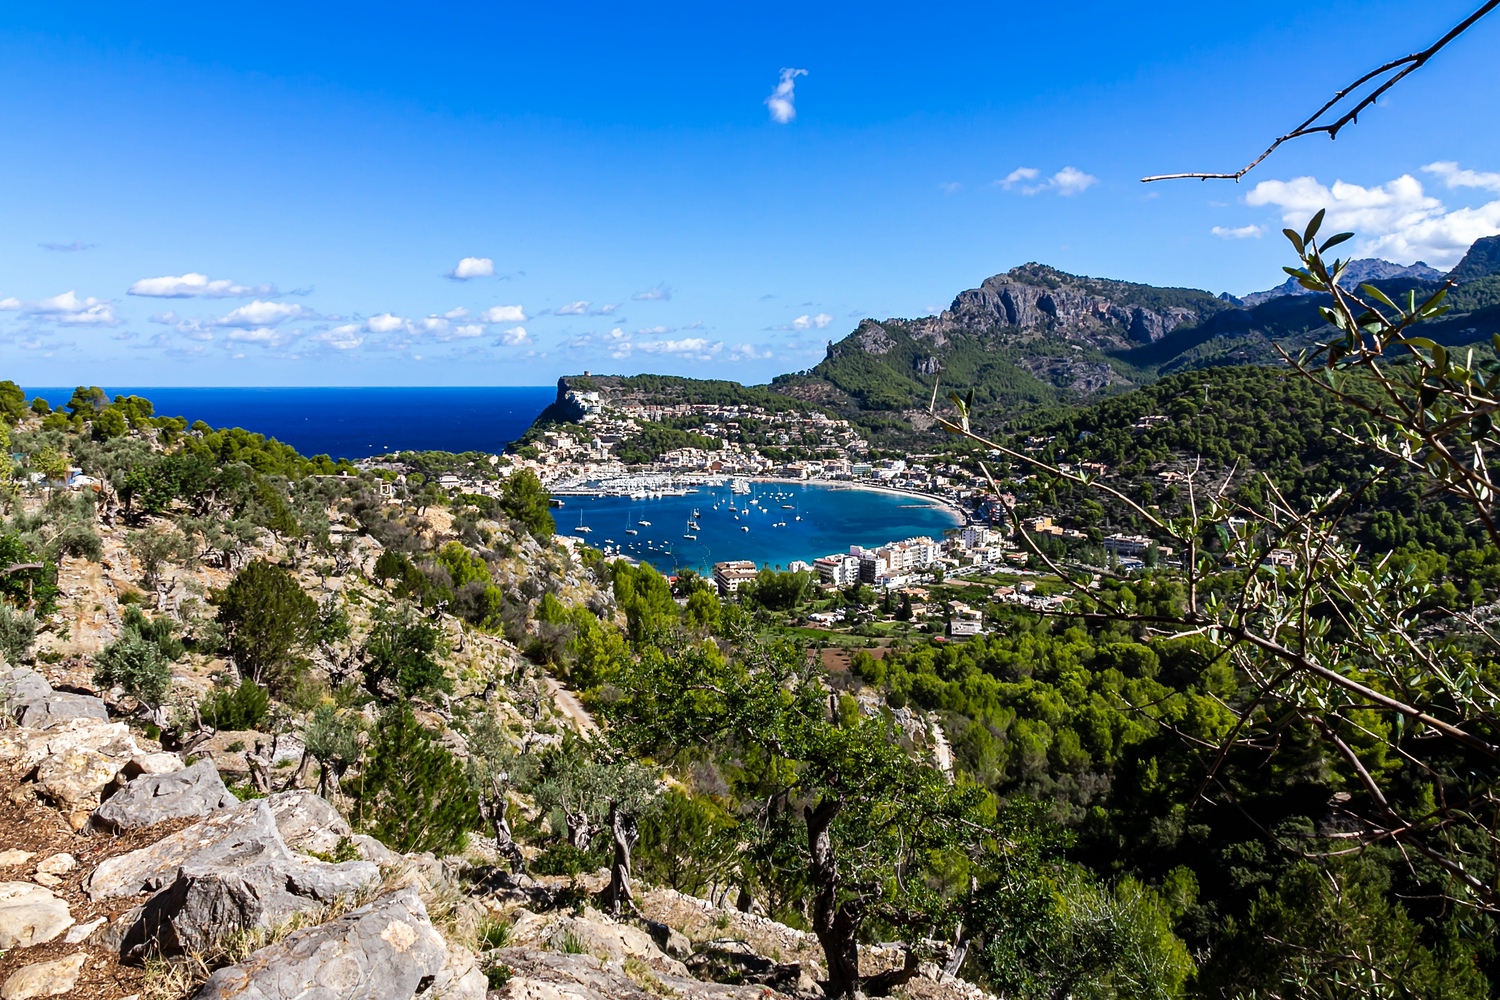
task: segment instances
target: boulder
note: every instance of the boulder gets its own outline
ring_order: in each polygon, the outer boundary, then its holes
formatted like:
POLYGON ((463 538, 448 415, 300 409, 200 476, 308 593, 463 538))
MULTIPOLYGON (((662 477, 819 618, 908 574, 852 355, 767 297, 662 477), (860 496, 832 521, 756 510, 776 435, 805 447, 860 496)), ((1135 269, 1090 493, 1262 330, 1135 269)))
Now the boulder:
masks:
POLYGON ((488 981, 485 973, 479 966, 476 956, 462 945, 449 944, 446 962, 431 983, 417 993, 417 1000, 485 1000, 488 989, 488 981))
POLYGON ((242 963, 217 970, 195 996, 195 1000, 292 1000, 297 997, 320 1000, 409 1000, 438 977, 448 957, 443 940, 432 926, 416 890, 410 887, 389 894, 324 924, 294 932, 281 941, 258 950, 242 963))
POLYGON ((114 833, 184 817, 203 817, 238 804, 239 800, 227 789, 211 761, 201 760, 193 765, 167 774, 141 774, 92 812, 88 825, 90 829, 114 833))
POLYGON ((156 955, 210 954, 229 934, 268 929, 299 913, 353 894, 379 877, 378 867, 360 860, 335 865, 301 857, 235 867, 227 870, 182 869, 173 883, 150 898, 120 940, 121 957, 137 962, 156 955))
POLYGON ((613 961, 605 962, 592 955, 555 952, 524 948, 508 948, 487 953, 487 959, 505 964, 513 972, 503 995, 512 1000, 656 1000, 661 997, 674 997, 680 1000, 776 1000, 781 994, 763 985, 731 985, 653 972, 647 980, 637 972, 633 975, 624 970, 623 963, 613 961))
POLYGON ((130 896, 145 892, 153 892, 173 883, 180 869, 222 870, 244 865, 277 861, 289 861, 292 857, 276 828, 274 816, 264 799, 242 803, 186 828, 147 847, 102 862, 85 881, 85 889, 92 900, 130 896))
POLYGON ((56 960, 26 965, 10 975, 0 987, 0 1000, 31 1000, 31 998, 61 995, 72 990, 87 959, 86 953, 79 952, 56 960))
POLYGON ((122 775, 128 779, 132 779, 140 775, 160 775, 182 770, 185 766, 182 757, 176 753, 164 752, 151 752, 134 757, 122 771, 122 775))
POLYGON ((147 753, 136 742, 125 722, 111 723, 89 718, 74 720, 47 730, 24 729, 0 730, 0 761, 14 764, 24 771, 34 769, 45 760, 79 748, 94 749, 125 761, 141 757, 147 753))
POLYGON ((26 864, 36 853, 12 848, 0 851, 0 867, 14 867, 26 864))
POLYGON ((585 907, 582 915, 540 915, 523 909, 518 911, 511 929, 511 940, 519 944, 532 944, 556 951, 581 949, 583 953, 594 955, 605 961, 622 961, 629 958, 641 959, 654 969, 679 976, 687 976, 689 972, 682 962, 669 957, 659 948, 649 932, 631 924, 619 922, 590 907, 585 907))
POLYGON ((35 671, 24 667, 0 669, 0 703, 8 702, 13 719, 19 713, 21 706, 29 702, 43 699, 54 692, 47 680, 35 671))
POLYGON ((94 696, 57 692, 21 703, 15 715, 16 721, 23 727, 45 729, 76 719, 87 719, 108 720, 107 708, 102 700, 94 696))
POLYGON ((28 882, 0 882, 0 951, 46 943, 60 935, 74 922, 66 902, 44 887, 28 882))
POLYGON ((309 853, 333 854, 342 838, 352 837, 352 829, 341 814, 329 803, 311 791, 293 790, 271 795, 267 800, 282 838, 291 850, 309 853))
POLYGON ((74 746, 54 756, 47 757, 37 766, 35 788, 36 792, 60 811, 75 831, 87 824, 90 815, 100 804, 104 789, 110 785, 129 758, 88 746, 74 746))

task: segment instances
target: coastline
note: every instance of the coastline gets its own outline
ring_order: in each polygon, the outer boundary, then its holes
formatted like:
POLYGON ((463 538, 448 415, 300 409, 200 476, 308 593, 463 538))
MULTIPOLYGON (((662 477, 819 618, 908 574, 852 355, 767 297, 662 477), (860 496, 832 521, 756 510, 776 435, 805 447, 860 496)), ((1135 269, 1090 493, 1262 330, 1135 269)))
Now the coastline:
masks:
POLYGON ((872 485, 850 481, 832 480, 804 480, 773 477, 743 477, 752 482, 762 482, 804 486, 819 486, 830 489, 856 489, 917 498, 947 509, 958 519, 956 526, 961 527, 968 523, 968 513, 958 504, 948 498, 898 487, 872 485))

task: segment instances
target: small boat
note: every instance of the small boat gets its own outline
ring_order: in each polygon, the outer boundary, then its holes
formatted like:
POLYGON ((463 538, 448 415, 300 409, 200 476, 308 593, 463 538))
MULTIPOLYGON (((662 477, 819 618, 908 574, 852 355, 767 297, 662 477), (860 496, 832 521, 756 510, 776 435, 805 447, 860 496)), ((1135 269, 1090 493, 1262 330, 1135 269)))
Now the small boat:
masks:
POLYGON ((700 512, 698 508, 695 507, 692 512, 692 517, 696 519, 700 516, 700 512))
POLYGON ((801 515, 797 515, 795 518, 796 521, 800 521, 803 519, 801 515))
POLYGON ((743 526, 742 525, 741 530, 747 532, 750 530, 748 526, 743 526))
POLYGON ((640 526, 651 527, 651 521, 643 519, 637 522, 640 526))
POLYGON ((795 509, 794 504, 783 504, 780 506, 784 509, 795 509))
POLYGON ((685 539, 697 541, 697 535, 690 533, 685 533, 682 537, 685 539))
POLYGON ((625 532, 628 535, 638 535, 638 530, 634 528, 627 528, 625 532))

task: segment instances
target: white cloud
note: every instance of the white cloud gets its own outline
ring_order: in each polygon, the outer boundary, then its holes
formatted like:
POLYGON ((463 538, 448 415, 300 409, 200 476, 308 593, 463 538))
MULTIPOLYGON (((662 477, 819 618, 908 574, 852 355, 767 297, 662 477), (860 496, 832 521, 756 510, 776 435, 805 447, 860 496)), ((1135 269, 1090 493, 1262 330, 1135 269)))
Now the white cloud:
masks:
POLYGON ((949 182, 943 182, 938 185, 939 190, 946 194, 953 194, 961 190, 963 186, 960 182, 951 181, 949 182))
POLYGON ((1072 166, 1066 166, 1050 177, 1040 180, 1040 170, 1032 167, 1020 167, 1010 172, 1006 177, 994 183, 1006 190, 1018 189, 1021 194, 1029 196, 1045 192, 1054 192, 1062 196, 1075 195, 1098 183, 1098 178, 1072 166))
POLYGON ((454 328, 451 335, 456 338, 474 338, 482 336, 485 331, 485 327, 480 324, 463 324, 454 328))
POLYGON ((469 312, 466 308, 459 306, 443 314, 443 317, 450 320, 461 320, 469 317, 469 312))
POLYGON ((217 320, 217 326, 249 329, 274 325, 289 319, 306 315, 308 311, 301 305, 257 300, 239 307, 217 320))
POLYGON ((768 108, 772 120, 781 124, 788 124, 796 118, 795 97, 795 78, 807 75, 807 70, 796 68, 782 68, 778 83, 772 93, 764 101, 768 108))
POLYGON ((592 315, 604 316, 613 314, 619 308, 619 304, 605 304, 592 311, 592 315))
POLYGON ((114 325, 119 322, 113 312, 112 303, 91 297, 80 299, 73 290, 34 303, 24 311, 30 314, 47 317, 62 325, 114 325))
POLYGON ((357 324, 345 324, 313 336, 311 340, 323 343, 329 347, 338 350, 350 350, 361 346, 364 341, 364 337, 360 335, 361 327, 357 324))
POLYGON ((1211 230, 1211 234, 1223 239, 1236 239, 1259 238, 1265 234, 1265 227, 1253 224, 1231 228, 1220 226, 1214 226, 1211 230))
POLYGON ((18 298, 12 297, 0 298, 0 311, 15 311, 22 309, 22 303, 18 298))
POLYGON ((522 306, 517 305, 509 306, 494 306, 487 309, 481 314, 481 319, 487 323, 513 323, 526 321, 527 317, 522 306))
POLYGON ((701 360, 708 360, 721 351, 724 345, 720 342, 710 343, 704 338, 684 338, 675 340, 646 341, 635 344, 635 349, 647 354, 688 356, 701 360))
POLYGON ((673 328, 662 325, 655 326, 639 329, 634 332, 638 336, 643 335, 658 336, 673 332, 673 328))
POLYGON ((365 321, 365 327, 370 332, 379 334, 395 332, 406 329, 406 321, 402 318, 388 313, 374 315, 365 321))
POLYGON ((580 300, 560 307, 554 310, 554 314, 559 316, 568 315, 583 315, 587 314, 589 306, 589 301, 580 300))
POLYGON ((457 280, 467 280, 475 278, 493 276, 495 272, 493 259, 480 257, 463 257, 447 276, 457 280))
POLYGON ((517 346, 530 343, 531 339, 525 328, 520 325, 506 330, 501 334, 497 344, 505 346, 517 346))
MULTIPOLYGON (((1500 233, 1500 198, 1480 205, 1449 210, 1440 200, 1426 193, 1420 180, 1407 174, 1383 184, 1369 187, 1337 181, 1329 188, 1308 175, 1287 181, 1262 181, 1245 196, 1248 205, 1278 207, 1284 224, 1299 229, 1321 208, 1327 212, 1322 232, 1326 235, 1347 230, 1358 234, 1350 256, 1384 258, 1406 264, 1421 260, 1440 268, 1454 264, 1476 239, 1500 233)), ((1449 172, 1445 163, 1431 173, 1454 179, 1450 187, 1487 187, 1490 175, 1455 169, 1449 172)))
POLYGON ((1098 178, 1071 166, 1066 166, 1050 178, 1049 185, 1061 195, 1066 196, 1077 194, 1098 183, 1098 178))
POLYGON ((283 331, 267 327, 248 329, 234 329, 226 335, 229 341, 255 344, 268 347, 280 347, 291 339, 291 335, 283 331))
POLYGON ((1481 172, 1459 168, 1458 163, 1451 161, 1438 161, 1424 166, 1420 168, 1425 172, 1437 175, 1449 189, 1464 187, 1481 188, 1500 193, 1500 173, 1492 172, 1481 172))
POLYGON ((171 298, 210 297, 234 298, 277 294, 271 285, 245 286, 226 279, 210 279, 202 273, 190 272, 180 276, 168 276, 141 279, 131 284, 127 293, 136 296, 171 298))
POLYGON ((773 352, 768 348, 761 350, 754 345, 746 344, 738 344, 731 347, 728 354, 728 359, 732 361, 760 360, 770 358, 773 352))
POLYGON ((832 323, 834 317, 825 313, 820 313, 814 316, 805 314, 797 317, 788 323, 769 328, 777 330, 802 331, 813 329, 824 329, 832 323))
POLYGON ((1004 179, 995 182, 1007 190, 1020 183, 1034 181, 1039 175, 1040 171, 1036 168, 1026 167, 1013 169, 1004 179))
POLYGON ((663 284, 659 284, 653 288, 633 294, 631 299, 639 301, 671 300, 672 290, 663 284))

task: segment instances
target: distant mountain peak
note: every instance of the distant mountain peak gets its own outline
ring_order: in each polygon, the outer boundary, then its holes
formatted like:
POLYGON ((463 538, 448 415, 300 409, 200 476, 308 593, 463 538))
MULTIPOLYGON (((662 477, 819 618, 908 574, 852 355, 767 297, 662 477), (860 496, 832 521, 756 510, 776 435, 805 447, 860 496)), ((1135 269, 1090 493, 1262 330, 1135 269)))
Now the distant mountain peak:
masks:
POLYGON ((1462 260, 1446 276, 1457 283, 1473 280, 1500 273, 1500 235, 1480 238, 1469 249, 1462 260))
MULTIPOLYGON (((1374 258, 1350 260, 1341 283, 1342 287, 1356 287, 1360 283, 1407 278, 1423 281, 1441 281, 1444 275, 1421 260, 1409 266, 1374 258)), ((1240 298, 1245 307, 1253 307, 1271 299, 1291 295, 1308 295, 1315 294, 1300 285, 1295 278, 1288 277, 1286 281, 1274 288, 1248 294, 1240 298)))

